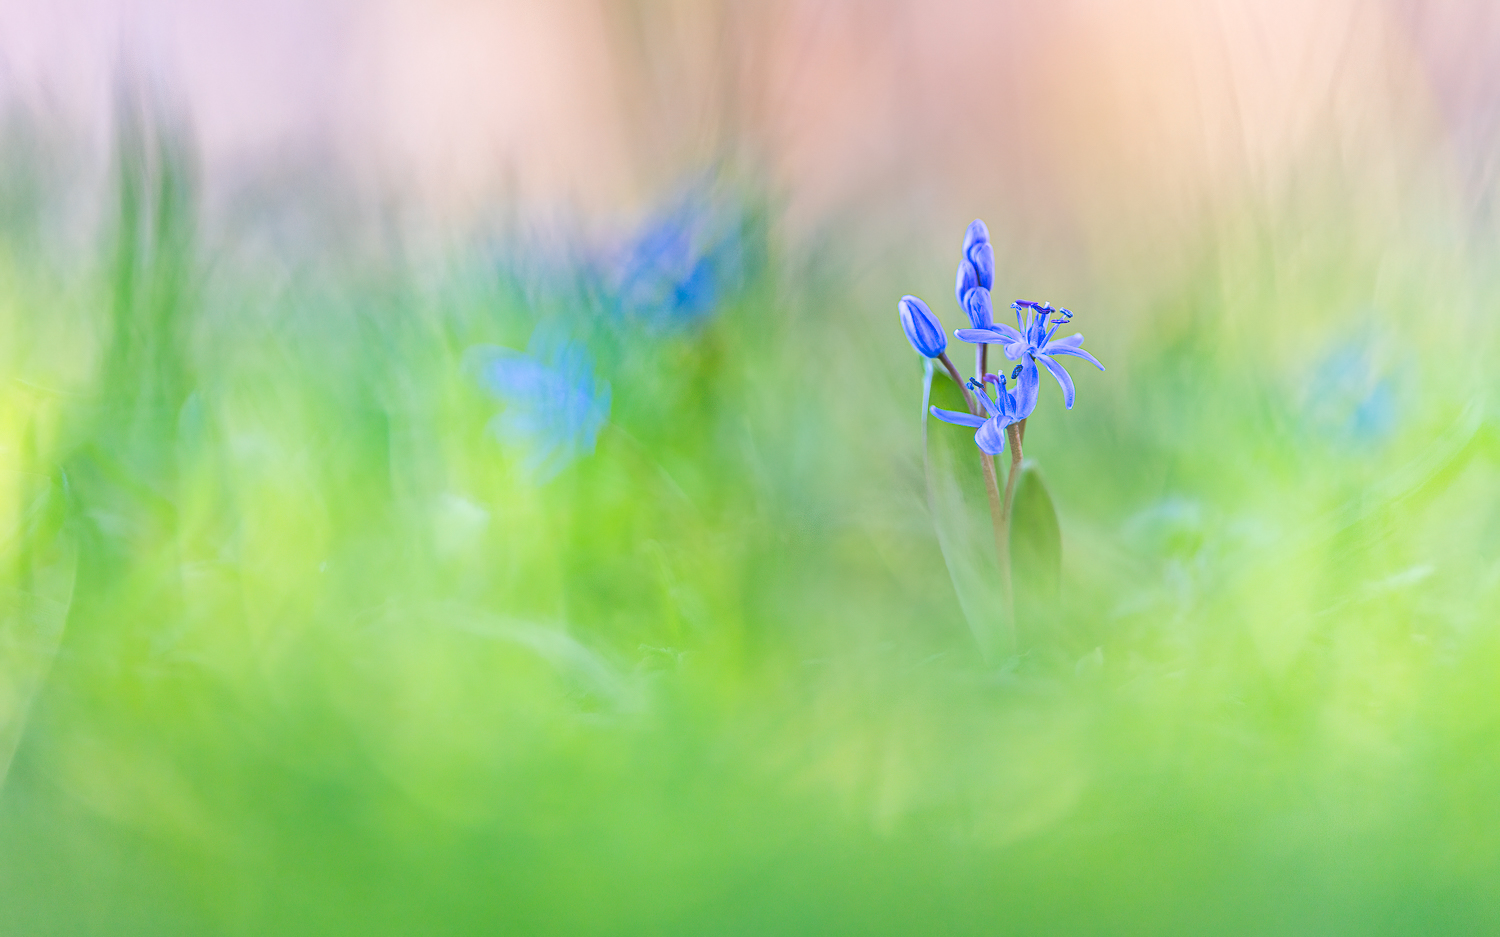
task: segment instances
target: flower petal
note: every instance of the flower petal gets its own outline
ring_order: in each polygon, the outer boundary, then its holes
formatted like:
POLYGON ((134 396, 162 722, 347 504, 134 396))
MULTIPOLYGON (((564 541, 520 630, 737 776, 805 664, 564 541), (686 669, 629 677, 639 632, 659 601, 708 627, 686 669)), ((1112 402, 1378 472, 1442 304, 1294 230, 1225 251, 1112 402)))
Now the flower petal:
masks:
POLYGON ((1052 342, 1042 349, 1042 354, 1055 355, 1069 355, 1082 358, 1093 364, 1102 371, 1106 368, 1089 353, 1077 347, 1070 345, 1064 345, 1060 342, 1052 342))
POLYGON ((976 285, 965 293, 962 304, 973 328, 985 330, 993 329, 993 309, 991 296, 989 290, 976 285))
POLYGON ((1009 424, 1008 420, 998 416, 985 421, 978 429, 975 435, 975 441, 979 448, 987 454, 993 456, 1001 454, 1005 447, 1005 427, 1009 424))
POLYGON ((992 417, 1000 415, 1002 411, 1000 407, 989 395, 987 390, 983 384, 975 384, 970 387, 975 393, 987 414, 992 417))
MULTIPOLYGON (((1074 333, 1076 334, 1049 342, 1049 346, 1064 347, 1071 347, 1076 348, 1080 346, 1084 340, 1082 333, 1074 333)), ((1052 354, 1056 352, 1043 350, 1045 353, 1052 354)))
POLYGON ((1075 393, 1074 386, 1070 376, 1062 365, 1046 354, 1042 354, 1037 357, 1063 388, 1065 405, 1068 410, 1073 406, 1075 393))
POLYGON ((973 427, 981 427, 987 419, 967 413, 947 410, 932 406, 929 410, 933 416, 942 421, 952 424, 973 427))
POLYGON ((954 335, 962 341, 975 344, 1002 344, 1012 341, 1009 337, 1000 331, 992 329, 969 328, 955 330, 954 335))
POLYGON ((1009 360, 1018 361, 1022 358, 1028 347, 1024 337, 1007 343, 1004 347, 1004 353, 1009 360))
POLYGON ((965 296, 970 290, 978 286, 978 275, 972 263, 966 258, 960 261, 957 272, 955 287, 956 300, 961 306, 965 306, 965 296))
POLYGON ((995 323, 989 328, 994 331, 1006 336, 1004 344, 1008 344, 1024 340, 1021 333, 1013 327, 1007 324, 999 323, 995 323))
POLYGON ((974 245, 966 251, 966 257, 973 263, 977 276, 979 285, 989 289, 993 288, 995 265, 994 251, 992 245, 987 242, 981 242, 974 245))
POLYGON ((1027 355, 1027 359, 1022 365, 1016 388, 1016 420, 1028 418, 1036 407, 1039 396, 1039 375, 1035 359, 1027 355))

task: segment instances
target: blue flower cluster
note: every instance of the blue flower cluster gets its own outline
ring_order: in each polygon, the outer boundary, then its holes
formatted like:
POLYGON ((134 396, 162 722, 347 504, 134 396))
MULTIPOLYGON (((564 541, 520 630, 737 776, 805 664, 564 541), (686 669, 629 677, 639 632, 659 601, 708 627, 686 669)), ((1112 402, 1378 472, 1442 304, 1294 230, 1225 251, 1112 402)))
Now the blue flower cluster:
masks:
MULTIPOLYGON (((1056 339, 1057 330, 1072 320, 1073 312, 1043 302, 1017 301, 1011 304, 1016 316, 1016 326, 994 322, 992 295, 996 259, 986 225, 977 219, 966 229, 955 285, 955 296, 972 327, 954 330, 959 340, 978 345, 1000 345, 1009 361, 1019 362, 1009 377, 1017 383, 1012 392, 1004 375, 984 374, 968 382, 983 413, 968 414, 931 407, 932 415, 946 422, 977 428, 976 443, 985 452, 995 456, 1005 449, 1005 427, 1030 417, 1038 401, 1039 361, 1061 386, 1066 407, 1071 409, 1076 394, 1071 375, 1056 359, 1061 356, 1079 357, 1104 370, 1104 366, 1082 347, 1082 333, 1056 339), (991 399, 987 387, 993 384, 997 395, 991 399)), ((925 357, 946 359, 946 336, 938 319, 921 299, 908 295, 899 300, 898 309, 904 332, 915 349, 925 357)))
POLYGON ((711 314, 726 300, 741 290, 753 272, 755 252, 746 231, 751 219, 739 204, 713 199, 701 192, 693 192, 648 222, 625 248, 613 278, 614 303, 621 318, 664 329, 688 326, 711 314))

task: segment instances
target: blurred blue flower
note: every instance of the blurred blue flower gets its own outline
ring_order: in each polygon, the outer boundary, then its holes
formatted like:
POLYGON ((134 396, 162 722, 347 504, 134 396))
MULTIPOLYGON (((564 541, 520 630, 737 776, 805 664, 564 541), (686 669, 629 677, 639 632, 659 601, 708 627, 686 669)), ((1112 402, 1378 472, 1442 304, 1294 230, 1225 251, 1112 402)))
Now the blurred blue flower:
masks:
POLYGON ((1393 377, 1377 365, 1377 342, 1373 336, 1366 334, 1340 344, 1325 353, 1313 368, 1313 377, 1306 387, 1307 398, 1304 411, 1309 425, 1322 439, 1344 443, 1366 444, 1382 442, 1392 434, 1397 424, 1399 395, 1393 377))
POLYGON ((524 354, 507 348, 484 347, 472 350, 477 359, 480 377, 485 387, 506 404, 504 410, 490 423, 490 429, 502 443, 526 449, 522 469, 539 482, 552 478, 575 459, 593 453, 597 434, 607 420, 610 409, 610 385, 595 377, 592 361, 583 345, 544 323, 536 328, 524 354))
POLYGON ((1022 381, 1026 380, 1026 373, 1036 374, 1036 364, 1039 360, 1062 387, 1066 407, 1071 409, 1074 401, 1074 385, 1068 372, 1055 360, 1055 356, 1073 356, 1083 358, 1104 371, 1104 366, 1089 353, 1080 348, 1084 338, 1080 332, 1062 339, 1052 339, 1059 327, 1071 321, 1073 313, 1066 309, 1055 309, 1045 302, 1017 301, 1011 305, 1016 311, 1017 327, 996 323, 988 328, 958 329, 954 334, 962 341, 978 344, 1001 344, 1008 359, 1022 362, 1022 381), (1056 322, 1048 322, 1052 315, 1058 316, 1056 322))
POLYGON ((748 215, 742 207, 712 200, 701 192, 693 192, 645 224, 625 248, 616 272, 614 294, 620 316, 660 328, 684 327, 702 319, 743 288, 752 273, 752 252, 746 242, 748 215))
POLYGON ((939 320, 923 300, 913 295, 905 295, 898 303, 898 310, 903 330, 914 348, 923 356, 929 358, 936 358, 945 351, 947 344, 946 335, 939 320))
POLYGON ((1020 378, 1014 391, 1010 390, 1004 375, 986 374, 983 383, 972 379, 968 383, 988 416, 978 416, 963 412, 946 410, 933 406, 929 409, 933 416, 947 423, 976 428, 975 442, 982 451, 993 456, 1004 452, 1006 427, 1027 417, 1034 411, 1038 396, 1038 383, 1034 366, 1030 371, 1031 379, 1027 380, 1025 370, 1019 365, 1012 375, 1020 378), (992 384, 997 393, 991 398, 988 389, 992 384))

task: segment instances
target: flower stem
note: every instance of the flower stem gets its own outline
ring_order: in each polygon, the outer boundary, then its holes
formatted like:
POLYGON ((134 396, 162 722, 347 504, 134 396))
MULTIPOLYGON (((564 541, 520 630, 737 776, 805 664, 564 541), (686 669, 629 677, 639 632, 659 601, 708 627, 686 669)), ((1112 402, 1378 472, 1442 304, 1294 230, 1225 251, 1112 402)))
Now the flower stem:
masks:
POLYGON ((1015 636, 1010 556, 1009 549, 1008 526, 1000 497, 994 458, 988 454, 980 452, 981 464, 985 478, 992 522, 992 527, 1000 572, 1003 595, 1006 644, 1013 653, 1015 647, 1015 636))
POLYGON ((1010 522, 1013 503, 1014 491, 1019 475, 1019 467, 1023 457, 1022 448, 1026 420, 1022 419, 1006 428, 1011 454, 1011 463, 1007 479, 1004 498, 1003 513, 1004 522, 1008 528, 1010 522))
POLYGON ((977 401, 971 393, 967 385, 946 353, 942 352, 938 357, 946 369, 949 375, 955 382, 961 390, 970 413, 976 415, 982 415, 977 401))
POLYGON ((1013 651, 1016 647, 1017 627, 1015 615, 1012 569, 1009 547, 1009 537, 1015 488, 1020 474, 1019 469, 1022 459, 1022 440, 1026 423, 1024 419, 1006 428, 1011 456, 1011 462, 1005 487, 1003 505, 1000 510, 1000 517, 996 525, 997 546, 1002 536, 1005 544, 1002 554, 1001 573, 1008 635, 1013 651))

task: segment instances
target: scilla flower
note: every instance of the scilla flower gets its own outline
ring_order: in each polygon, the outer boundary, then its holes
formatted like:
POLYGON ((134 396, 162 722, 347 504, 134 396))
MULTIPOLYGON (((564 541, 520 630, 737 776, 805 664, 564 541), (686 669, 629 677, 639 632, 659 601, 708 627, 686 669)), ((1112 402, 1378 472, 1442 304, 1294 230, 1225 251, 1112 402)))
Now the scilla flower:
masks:
POLYGON ((1008 389, 1004 375, 985 374, 984 384, 971 379, 968 384, 986 412, 988 417, 930 407, 933 416, 948 423, 976 428, 975 440, 980 450, 991 456, 997 455, 1005 450, 1006 427, 1028 417, 1035 408, 1038 396, 1037 371, 1032 367, 1029 382, 1025 369, 1019 365, 1012 375, 1020 378, 1014 390, 1008 389), (996 394, 992 399, 988 389, 989 384, 995 386, 996 394))
POLYGON ((1008 359, 1021 362, 1023 383, 1028 371, 1035 381, 1037 361, 1045 366, 1062 388, 1066 407, 1070 409, 1074 401, 1074 386, 1070 375, 1054 357, 1069 355, 1082 358, 1104 371, 1104 366, 1089 353, 1081 349, 1083 338, 1081 332, 1060 340, 1052 338, 1060 326, 1071 321, 1073 313, 1066 309, 1055 310, 1046 302, 1017 301, 1011 305, 1016 310, 1017 327, 997 323, 988 328, 958 329, 954 334, 962 341, 978 344, 1001 344, 1008 359), (1058 317, 1056 321, 1048 323, 1053 314, 1058 317))

